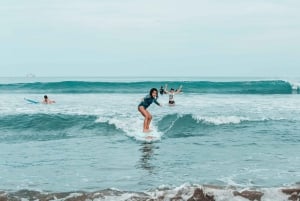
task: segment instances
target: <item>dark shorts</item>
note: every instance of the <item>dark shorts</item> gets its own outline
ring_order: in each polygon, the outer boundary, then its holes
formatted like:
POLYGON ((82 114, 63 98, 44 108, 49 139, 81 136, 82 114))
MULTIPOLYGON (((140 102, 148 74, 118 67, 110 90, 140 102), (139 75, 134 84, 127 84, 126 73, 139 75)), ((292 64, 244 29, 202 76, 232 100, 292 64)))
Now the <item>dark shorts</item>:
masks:
POLYGON ((175 104, 175 101, 169 101, 169 104, 175 104))

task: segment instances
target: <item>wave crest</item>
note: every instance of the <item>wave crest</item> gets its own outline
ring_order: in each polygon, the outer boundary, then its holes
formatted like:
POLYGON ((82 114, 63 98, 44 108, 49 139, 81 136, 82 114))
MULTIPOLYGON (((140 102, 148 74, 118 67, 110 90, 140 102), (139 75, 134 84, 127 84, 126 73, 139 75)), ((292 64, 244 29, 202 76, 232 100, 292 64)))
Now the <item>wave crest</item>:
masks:
POLYGON ((216 94, 285 94, 300 93, 300 88, 299 84, 291 83, 287 81, 279 80, 264 80, 260 81, 233 81, 223 82, 201 81, 183 81, 179 82, 175 81, 171 82, 164 82, 160 81, 150 82, 149 81, 143 82, 98 82, 76 81, 48 82, 22 83, 6 84, 0 84, 0 92, 21 93, 86 93, 120 93, 121 90, 124 93, 144 93, 149 90, 149 86, 157 87, 158 88, 166 84, 170 86, 176 86, 183 85, 183 89, 185 93, 216 94))
POLYGON ((31 141, 39 141, 56 140, 69 138, 76 137, 86 137, 89 135, 108 135, 115 134, 117 129, 115 126, 108 123, 102 122, 96 122, 97 117, 92 115, 78 115, 56 114, 45 114, 39 113, 37 114, 28 114, 6 115, 1 117, 0 126, 0 131, 3 133, 0 136, 0 140, 8 142, 31 141))
POLYGON ((158 126, 158 130, 163 132, 164 136, 171 137, 180 137, 197 136, 215 134, 221 134, 225 132, 229 131, 233 129, 237 131, 237 130, 242 129, 243 131, 246 129, 251 129, 254 127, 264 128, 266 124, 272 124, 278 121, 287 121, 284 119, 264 119, 266 118, 258 119, 253 119, 248 117, 240 116, 204 116, 192 114, 176 114, 172 114, 166 115, 159 120, 157 124, 158 126))

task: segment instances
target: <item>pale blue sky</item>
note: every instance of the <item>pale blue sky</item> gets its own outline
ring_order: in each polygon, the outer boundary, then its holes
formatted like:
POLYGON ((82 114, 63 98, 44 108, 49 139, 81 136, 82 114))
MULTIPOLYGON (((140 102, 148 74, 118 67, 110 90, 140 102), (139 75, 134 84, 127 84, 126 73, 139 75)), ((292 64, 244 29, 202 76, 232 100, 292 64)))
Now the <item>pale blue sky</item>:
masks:
POLYGON ((0 54, 1 76, 25 76, 30 73, 40 76, 300 76, 300 0, 222 0, 79 0, 0 0, 0 54))

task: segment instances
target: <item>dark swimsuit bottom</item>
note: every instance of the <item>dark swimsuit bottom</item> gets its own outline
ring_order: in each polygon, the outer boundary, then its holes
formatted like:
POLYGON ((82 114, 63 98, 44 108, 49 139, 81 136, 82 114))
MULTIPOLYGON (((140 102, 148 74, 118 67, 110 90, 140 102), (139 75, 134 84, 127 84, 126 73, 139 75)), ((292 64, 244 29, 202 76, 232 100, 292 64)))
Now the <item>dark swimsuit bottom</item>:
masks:
POLYGON ((169 104, 175 104, 175 101, 169 101, 169 104))

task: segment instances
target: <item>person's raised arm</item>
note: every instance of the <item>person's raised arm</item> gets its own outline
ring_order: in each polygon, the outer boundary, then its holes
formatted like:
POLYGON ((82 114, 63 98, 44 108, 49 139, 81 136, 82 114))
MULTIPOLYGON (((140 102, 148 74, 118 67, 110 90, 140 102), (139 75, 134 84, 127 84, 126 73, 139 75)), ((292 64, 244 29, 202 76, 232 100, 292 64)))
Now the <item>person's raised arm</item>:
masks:
POLYGON ((175 94, 179 94, 180 93, 182 89, 182 85, 180 85, 180 86, 175 92, 175 94))
POLYGON ((167 94, 170 92, 167 90, 168 85, 166 84, 165 83, 164 93, 167 94))

